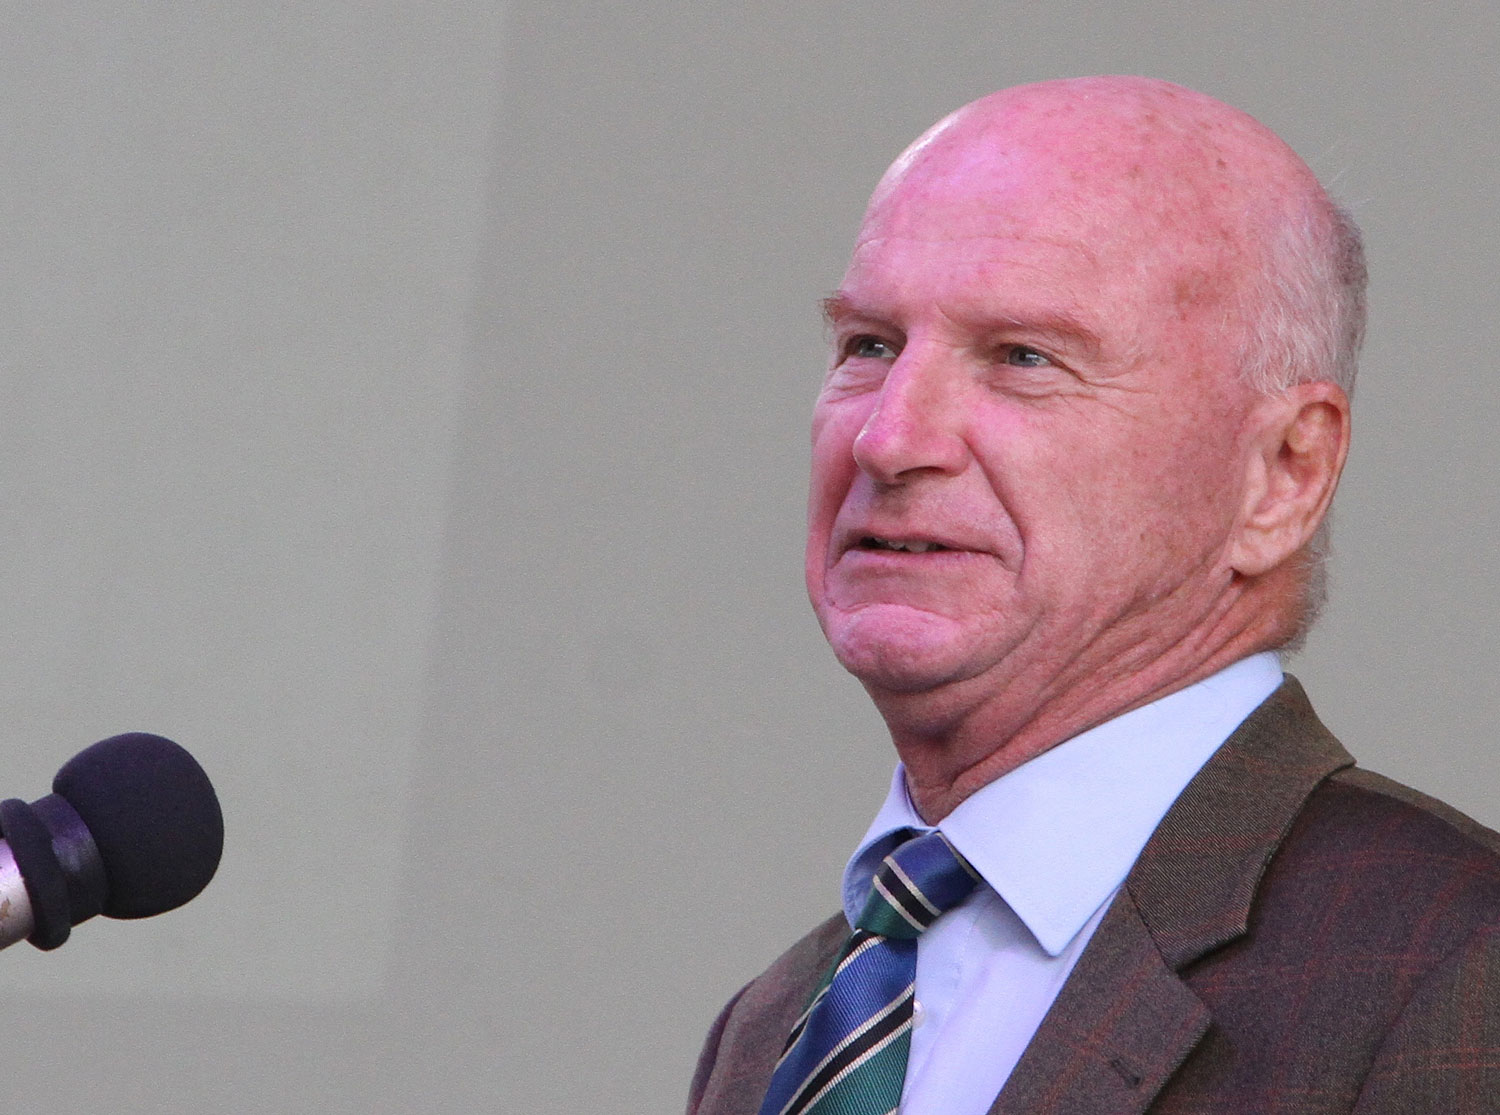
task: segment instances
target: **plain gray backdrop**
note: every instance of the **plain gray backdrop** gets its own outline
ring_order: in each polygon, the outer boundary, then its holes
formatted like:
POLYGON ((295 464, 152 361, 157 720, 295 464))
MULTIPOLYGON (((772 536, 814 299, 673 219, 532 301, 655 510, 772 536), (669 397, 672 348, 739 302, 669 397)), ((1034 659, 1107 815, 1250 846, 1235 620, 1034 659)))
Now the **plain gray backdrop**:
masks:
POLYGON ((59 763, 94 738, 136 728, 175 736, 202 759, 223 797, 228 845, 219 878, 185 909, 142 924, 88 923, 51 955, 18 945, 0 960, 7 1020, 0 1103, 9 1112, 679 1111, 700 1037, 722 1001, 835 903, 839 868, 883 794, 892 759, 880 722, 825 648, 802 598, 800 564, 807 414, 825 359, 816 303, 837 281, 869 188, 907 141, 956 105, 1009 83, 1105 71, 1176 79, 1247 109, 1283 134, 1354 209, 1366 229, 1375 282, 1353 453, 1338 505, 1332 606, 1294 670, 1360 761, 1500 823, 1497 446, 1500 230, 1500 10, 1491 0, 1270 2, 756 3, 103 4, 10 5, 0 49, 3 383, 0 447, 5 796, 40 797, 59 763))

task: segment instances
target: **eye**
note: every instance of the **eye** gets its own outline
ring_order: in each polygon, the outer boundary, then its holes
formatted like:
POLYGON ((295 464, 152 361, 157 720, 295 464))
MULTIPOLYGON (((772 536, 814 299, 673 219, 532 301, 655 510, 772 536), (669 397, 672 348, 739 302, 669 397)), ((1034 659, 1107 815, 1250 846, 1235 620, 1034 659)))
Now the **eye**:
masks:
POLYGON ((845 353, 847 358, 879 360, 891 360, 896 358, 898 354, 896 347, 892 344, 872 335, 860 335, 852 338, 845 344, 845 353))
POLYGON ((1019 367, 1044 367, 1053 363, 1045 354, 1031 347, 1022 345, 1008 347, 1005 354, 1005 363, 1019 367))

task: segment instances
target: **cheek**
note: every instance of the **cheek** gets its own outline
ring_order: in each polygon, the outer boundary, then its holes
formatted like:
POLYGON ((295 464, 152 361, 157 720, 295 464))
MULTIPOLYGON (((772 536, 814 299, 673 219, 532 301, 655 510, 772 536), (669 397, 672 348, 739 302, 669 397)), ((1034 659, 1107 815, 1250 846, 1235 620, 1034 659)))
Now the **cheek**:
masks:
POLYGON ((1134 445, 1134 451, 1123 455, 1124 464, 1117 479, 1113 506, 1103 511, 1111 520, 1109 528, 1139 560, 1159 563, 1164 575, 1170 577, 1210 560, 1224 545, 1234 521, 1239 502, 1232 439, 1226 431, 1225 442, 1204 438, 1202 426, 1160 429, 1152 440, 1134 445))
POLYGON ((815 411, 812 433, 811 468, 808 504, 807 570, 810 585, 815 575, 820 578, 835 521, 857 471, 853 456, 853 442, 861 427, 861 418, 850 409, 831 409, 821 406, 815 411))
POLYGON ((1243 410, 1230 403, 1207 398, 1197 410, 1182 414, 1179 420, 1161 432, 1157 440, 1156 485, 1169 511, 1175 509, 1178 518, 1204 526, 1208 519, 1218 519, 1237 506, 1243 460, 1243 410))
POLYGON ((862 427, 863 415, 853 408, 827 409, 820 407, 815 413, 812 429, 810 486, 809 491, 809 528, 822 527, 825 531, 830 528, 857 470, 853 455, 854 441, 862 427))
POLYGON ((1235 503, 1223 445, 1210 444, 1195 420, 1165 419, 1161 410, 1152 414, 1131 416, 1110 412, 1103 421, 1095 415, 1073 415, 1075 421, 1038 423, 1010 439, 1004 464, 997 452, 987 455, 993 485, 1011 498, 1005 500, 1036 566, 1093 579, 1134 578, 1141 563, 1176 564, 1168 559, 1216 545, 1235 503))

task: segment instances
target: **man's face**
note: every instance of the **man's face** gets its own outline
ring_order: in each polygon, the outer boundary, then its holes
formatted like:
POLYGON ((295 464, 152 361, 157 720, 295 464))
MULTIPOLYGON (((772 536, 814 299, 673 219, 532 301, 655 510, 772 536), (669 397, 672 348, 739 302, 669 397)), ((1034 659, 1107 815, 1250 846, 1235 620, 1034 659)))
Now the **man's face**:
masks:
POLYGON ((940 155, 885 188, 868 214, 842 286, 829 305, 834 355, 815 410, 806 576, 815 611, 840 661, 876 692, 915 693, 966 681, 970 692, 1020 686, 1041 704, 1080 678, 1139 665, 1209 621, 1231 575, 1225 555, 1242 496, 1242 432, 1249 399, 1233 372, 1233 337, 1225 337, 1226 279, 1213 261, 1223 234, 1193 215, 1146 215, 1131 197, 1086 184, 1068 193, 1076 174, 1039 174, 1027 158, 960 173, 940 155))

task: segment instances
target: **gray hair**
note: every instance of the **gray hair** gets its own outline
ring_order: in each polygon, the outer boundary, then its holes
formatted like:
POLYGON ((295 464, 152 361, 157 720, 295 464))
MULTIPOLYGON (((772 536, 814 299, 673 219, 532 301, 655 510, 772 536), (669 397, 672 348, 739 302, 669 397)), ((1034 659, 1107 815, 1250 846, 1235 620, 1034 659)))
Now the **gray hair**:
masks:
MULTIPOLYGON (((1264 222, 1263 265, 1243 289, 1245 334, 1241 368, 1248 385, 1271 395, 1304 382, 1332 381, 1353 397, 1359 356, 1365 335, 1367 269, 1360 230, 1348 210, 1322 195, 1305 198, 1298 213, 1264 222)), ((1330 519, 1325 517, 1299 559, 1304 562, 1302 600, 1296 628, 1280 649, 1293 652, 1301 646, 1326 601, 1330 544, 1330 519)))
POLYGON ((1365 328, 1367 271, 1360 231, 1348 211, 1323 197, 1308 200, 1294 216, 1264 222, 1263 266, 1244 288, 1246 332, 1241 371, 1252 388, 1272 394, 1299 383, 1327 380, 1337 383, 1352 398, 1365 328))

